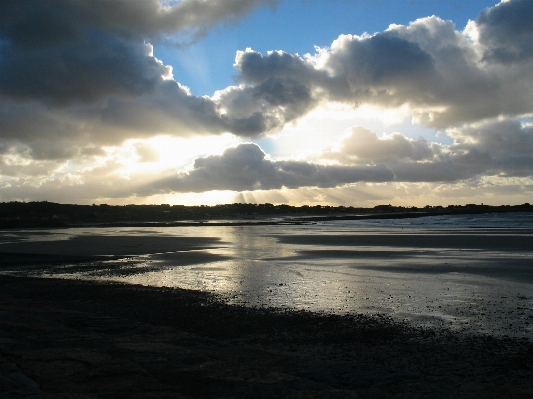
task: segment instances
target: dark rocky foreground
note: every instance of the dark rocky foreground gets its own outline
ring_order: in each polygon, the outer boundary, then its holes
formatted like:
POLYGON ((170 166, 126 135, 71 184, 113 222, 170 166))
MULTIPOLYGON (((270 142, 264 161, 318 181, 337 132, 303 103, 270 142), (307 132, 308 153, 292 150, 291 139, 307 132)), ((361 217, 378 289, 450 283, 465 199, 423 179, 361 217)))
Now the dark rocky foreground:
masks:
POLYGON ((50 279, 0 276, 0 393, 6 398, 262 398, 533 398, 533 343, 523 340, 463 335, 456 333, 418 329, 382 317, 321 315, 304 312, 282 312, 269 309, 254 309, 225 305, 209 294, 192 291, 50 279))

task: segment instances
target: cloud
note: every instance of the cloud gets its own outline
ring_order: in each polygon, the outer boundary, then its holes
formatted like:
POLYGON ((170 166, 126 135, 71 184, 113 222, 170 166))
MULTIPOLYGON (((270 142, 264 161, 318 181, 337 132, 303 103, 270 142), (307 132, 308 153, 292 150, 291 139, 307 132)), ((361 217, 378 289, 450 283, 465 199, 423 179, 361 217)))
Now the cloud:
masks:
POLYGON ((108 32, 113 35, 131 39, 149 37, 155 39, 162 35, 182 32, 195 35, 199 35, 221 23, 234 23, 258 6, 275 4, 277 0, 183 0, 169 6, 158 0, 129 1, 125 0, 114 1, 98 0, 77 1, 73 0, 53 0, 44 2, 37 0, 28 0, 23 3, 16 0, 3 0, 0 17, 1 35, 9 37, 12 42, 20 47, 31 48, 68 42, 79 39, 88 30, 96 30, 108 32))
POLYGON ((520 121, 504 119, 475 124, 458 129, 450 130, 450 136, 454 138, 456 143, 454 147, 457 152, 469 154, 475 152, 490 157, 490 162, 486 166, 484 173, 490 175, 513 176, 533 176, 533 126, 521 123, 520 121))
MULTIPOLYGON (((410 139, 398 133, 379 138, 376 133, 359 126, 350 129, 333 148, 327 148, 319 158, 340 162, 336 164, 322 164, 308 161, 272 160, 257 144, 249 143, 226 149, 222 154, 197 158, 189 171, 176 173, 173 169, 155 171, 142 168, 133 173, 109 156, 94 167, 89 163, 68 167, 65 162, 44 160, 28 162, 32 148, 12 150, 3 146, 0 156, 0 172, 12 179, 3 181, 0 186, 4 199, 44 198, 51 200, 91 203, 97 198, 108 198, 121 203, 134 202, 157 195, 210 192, 214 190, 243 192, 246 198, 264 202, 293 191, 289 198, 295 201, 317 203, 327 201, 340 204, 349 202, 350 195, 366 201, 396 201, 402 204, 418 204, 417 195, 433 199, 427 203, 442 204, 438 196, 457 198, 482 195, 476 191, 488 193, 487 201, 494 196, 496 202, 505 202, 505 190, 496 186, 503 184, 509 187, 509 194, 523 202, 533 186, 533 125, 517 121, 497 119, 449 130, 448 134, 455 139, 453 144, 445 145, 410 139), (24 151, 26 158, 20 156, 24 151)), ((140 156, 142 161, 155 161, 155 155, 147 144, 139 142, 133 144, 134 155, 140 156)), ((89 147, 79 152, 95 159, 101 159, 101 154, 89 147)))
MULTIPOLYGON (((306 113, 316 105, 326 101, 340 102, 354 107, 367 104, 389 109, 408 106, 418 123, 440 129, 499 116, 519 116, 533 112, 533 63, 530 58, 531 50, 531 27, 529 15, 533 13, 533 4, 529 1, 513 0, 483 11, 476 22, 471 22, 469 30, 477 32, 477 38, 457 31, 453 23, 434 16, 419 19, 407 25, 391 25, 386 31, 368 35, 340 35, 329 48, 319 49, 316 55, 304 57, 279 51, 270 52, 265 56, 251 50, 238 52, 235 65, 240 73, 238 77, 243 84, 253 85, 255 98, 262 99, 272 107, 282 104, 288 90, 283 90, 285 82, 290 82, 290 87, 300 87, 305 94, 300 102, 301 109, 291 102, 287 120, 294 120, 297 112, 306 113), (507 49, 516 55, 505 57, 506 65, 502 65, 502 49, 507 49), (276 82, 281 89, 272 92, 270 82, 276 82)), ((283 109, 280 118, 286 117, 283 109)))
POLYGON ((395 182, 447 182, 464 180, 484 175, 489 176, 502 176, 529 177, 533 176, 533 127, 511 119, 496 119, 448 130, 448 135, 455 140, 451 145, 431 143, 423 139, 412 140, 398 132, 384 138, 378 138, 377 134, 360 126, 352 128, 333 149, 328 149, 320 156, 341 162, 345 165, 383 164, 393 172, 395 182))
POLYGON ((526 0, 514 0, 511 2, 501 2, 497 6, 483 10, 478 17, 476 21, 480 34, 480 40, 486 47, 484 54, 484 59, 489 62, 493 61, 505 63, 512 63, 516 61, 524 61, 533 57, 533 25, 531 22, 533 19, 533 7, 530 1, 526 0))
POLYGON ((149 37, 156 39, 174 32, 200 32, 222 22, 235 20, 256 6, 273 3, 269 1, 213 1, 187 0, 166 8, 157 1, 123 2, 57 0, 50 2, 31 2, 23 7, 16 1, 1 2, 0 11, 0 140, 21 142, 29 145, 43 138, 65 147, 63 152, 48 152, 51 158, 74 151, 68 147, 116 145, 133 138, 141 139, 163 134, 179 137, 230 132, 240 137, 257 138, 295 121, 324 102, 339 102, 355 108, 362 104, 389 109, 407 107, 418 123, 441 129, 503 115, 518 116, 533 112, 533 63, 527 55, 529 28, 523 17, 531 10, 531 2, 514 0, 483 11, 471 27, 479 33, 476 40, 456 30, 452 23, 435 17, 422 18, 406 26, 393 25, 383 32, 364 36, 340 35, 329 48, 319 49, 315 55, 303 57, 281 51, 273 51, 263 55, 250 49, 238 52, 235 63, 238 85, 221 90, 211 97, 194 95, 172 78, 171 69, 153 56, 151 45, 144 42, 149 37), (519 56, 507 58, 505 67, 495 53, 512 39, 514 30, 527 39, 517 41, 519 56), (517 28, 509 28, 515 18, 517 28))
POLYGON ((431 160, 441 152, 439 147, 423 139, 416 140, 410 139, 399 133, 395 133, 388 137, 381 139, 377 137, 377 134, 361 126, 355 126, 350 129, 348 134, 344 135, 340 143, 338 151, 326 151, 325 156, 329 155, 332 158, 343 161, 343 163, 357 163, 382 162, 396 160, 405 160, 421 161, 431 160))
MULTIPOLYGON (((0 167, 2 191, 16 193, 51 193, 61 187, 76 187, 78 198, 89 198, 99 192, 108 197, 136 197, 164 193, 203 192, 213 190, 257 191, 305 188, 333 188, 362 182, 429 183, 456 182, 488 176, 502 178, 531 178, 533 167, 532 126, 521 123, 524 117, 533 115, 533 3, 529 0, 511 0, 482 11, 462 33, 451 23, 435 16, 419 19, 407 25, 391 25, 387 30, 371 34, 338 36, 329 46, 305 56, 275 50, 262 54, 251 49, 237 52, 234 65, 237 71, 236 84, 208 96, 196 96, 173 78, 172 69, 154 57, 151 45, 174 40, 195 40, 220 23, 233 23, 255 8, 276 3, 268 0, 184 0, 168 7, 157 1, 52 0, 48 1, 0 1, 0 167), (231 133, 248 141, 274 133, 325 103, 340 103, 348 109, 368 105, 375 109, 409 111, 415 123, 441 130, 455 141, 451 146, 411 139, 398 132, 383 138, 361 126, 352 128, 337 145, 326 149, 312 162, 270 159, 258 145, 247 143, 228 149, 222 154, 197 158, 191 170, 184 172, 165 170, 155 177, 153 171, 121 176, 123 166, 107 153, 107 146, 119 146, 131 139, 142 140, 156 136, 191 137, 231 133)), ((140 142, 133 147, 139 162, 154 162, 159 158, 152 148, 140 142)))
POLYGON ((161 77, 169 74, 169 69, 151 55, 151 46, 143 43, 151 38, 157 40, 161 35, 185 32, 201 33, 221 22, 235 21, 259 5, 274 2, 265 0, 217 0, 213 1, 185 0, 171 7, 163 6, 158 0, 136 1, 114 1, 92 0, 81 2, 72 0, 36 1, 27 1, 23 4, 18 1, 5 0, 0 7, 0 48, 2 61, 0 65, 0 94, 16 99, 44 100, 53 104, 68 105, 72 101, 93 101, 108 95, 137 96, 152 90, 161 77))
POLYGON ((7 0, 0 3, 0 140, 15 141, 29 144, 44 137, 66 145, 119 143, 129 138, 153 136, 158 134, 171 133, 178 136, 187 136, 197 132, 217 134, 227 131, 243 132, 249 136, 269 129, 262 115, 249 115, 236 119, 221 115, 215 102, 209 98, 193 96, 188 89, 173 80, 171 69, 153 56, 152 47, 145 40, 160 41, 172 34, 201 35, 218 24, 235 22, 256 7, 276 3, 272 0, 184 0, 172 6, 164 6, 157 0, 137 1, 110 1, 94 0, 83 2, 73 0, 35 1, 20 2, 7 0))
MULTIPOLYGON (((452 145, 433 144, 423 139, 412 140, 399 133, 380 138, 373 132, 360 126, 352 127, 334 148, 328 148, 316 158, 334 160, 340 163, 327 165, 307 161, 276 161, 269 158, 258 145, 252 143, 239 145, 228 149, 221 155, 214 155, 196 159, 191 170, 151 182, 145 189, 151 194, 160 193, 201 192, 215 190, 226 190, 256 192, 271 190, 306 188, 332 188, 352 185, 359 182, 409 184, 432 183, 437 184, 475 181, 487 176, 503 179, 520 178, 533 179, 533 126, 514 120, 495 120, 465 126, 448 131, 455 141, 452 145)), ((517 192, 524 192, 517 186, 517 192)))
MULTIPOLYGON (((215 190, 254 191, 305 188, 334 188, 361 182, 428 183, 458 182, 488 176, 504 178, 533 177, 533 125, 515 120, 498 119, 447 130, 454 143, 450 145, 432 143, 423 139, 413 140, 398 132, 379 138, 376 133, 359 126, 353 127, 333 146, 314 156, 315 161, 272 160, 257 144, 249 143, 226 149, 221 155, 213 155, 197 158, 190 170, 178 173, 174 170, 156 171, 136 168, 137 172, 129 171, 127 165, 116 163, 109 154, 104 159, 96 147, 79 148, 75 155, 61 153, 61 148, 50 147, 46 141, 38 142, 32 147, 9 148, 4 146, 0 155, 0 171, 3 175, 16 177, 33 176, 33 180, 24 181, 26 185, 46 186, 45 182, 53 175, 59 180, 83 183, 77 188, 85 193, 88 186, 97 192, 106 193, 106 197, 141 197, 162 194, 193 192, 197 193, 215 190), (70 158, 80 159, 91 158, 106 167, 66 167, 65 161, 70 158), (48 153, 56 151, 53 157, 48 153)), ((133 155, 140 162, 155 162, 160 158, 148 143, 138 142, 132 146, 133 155)))
POLYGON ((335 149, 328 149, 318 156, 336 160, 347 166, 372 165, 384 165, 390 170, 394 177, 391 181, 400 182, 441 182, 456 181, 471 178, 486 170, 490 161, 490 157, 486 152, 482 152, 475 148, 465 148, 460 151, 453 146, 446 146, 428 142, 423 139, 416 140, 410 139, 398 132, 384 138, 378 138, 377 134, 360 126, 351 128, 348 134, 342 137, 335 149))
POLYGON ((196 159, 192 170, 153 183, 150 187, 167 192, 199 192, 213 190, 233 190, 238 191, 279 189, 283 187, 292 188, 311 186, 322 187, 334 187, 348 183, 360 181, 370 181, 381 182, 391 180, 393 176, 387 168, 380 166, 367 167, 363 166, 348 167, 332 165, 322 165, 293 161, 273 161, 268 159, 260 147, 255 144, 250 143, 227 149, 222 155, 215 155, 196 159))
POLYGON ((0 94, 15 100, 39 100, 54 106, 67 106, 75 102, 90 103, 107 96, 136 97, 153 90, 162 77, 169 74, 168 68, 151 56, 151 46, 128 42, 105 33, 89 31, 75 43, 68 42, 52 46, 44 46, 28 49, 20 49, 10 44, 3 52, 0 67, 0 94))
POLYGON ((139 158, 138 161, 141 162, 157 162, 160 158, 159 152, 156 151, 152 146, 142 143, 135 143, 134 146, 135 151, 139 158))
POLYGON ((64 160, 54 161, 43 160, 31 161, 30 160, 32 156, 32 149, 25 146, 4 146, 6 145, 0 147, 0 173, 4 178, 3 180, 7 180, 6 178, 30 178, 34 176, 40 177, 49 176, 54 173, 64 165, 64 160))
POLYGON ((371 89, 375 92, 367 94, 379 95, 378 90, 383 89, 401 87, 405 88, 429 77, 433 78, 435 71, 434 60, 430 54, 422 49, 419 43, 405 39, 393 30, 391 31, 362 38, 349 35, 342 36, 334 42, 325 67, 335 77, 339 78, 348 83, 351 95, 356 97, 360 96, 364 98, 364 90, 371 89))
POLYGON ((423 207, 427 205, 443 205, 475 203, 482 203, 495 205, 508 204, 522 204, 530 201, 533 190, 533 180, 523 178, 517 179, 491 177, 489 178, 471 179, 455 183, 366 183, 362 182, 341 188, 324 189, 318 188, 307 188, 246 192, 235 196, 234 200, 227 202, 284 203, 299 205, 346 205, 351 204, 358 207, 372 207, 376 205, 387 204, 409 207, 414 206, 423 207))

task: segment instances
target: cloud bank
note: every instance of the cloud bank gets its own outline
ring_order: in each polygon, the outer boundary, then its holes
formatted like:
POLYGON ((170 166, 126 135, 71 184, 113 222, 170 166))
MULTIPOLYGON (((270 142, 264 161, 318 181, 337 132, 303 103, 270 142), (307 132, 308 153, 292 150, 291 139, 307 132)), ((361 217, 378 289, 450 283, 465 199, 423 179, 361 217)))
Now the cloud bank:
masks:
POLYGON ((326 188, 359 181, 385 182, 391 180, 393 176, 386 167, 369 167, 365 166, 349 167, 338 165, 320 165, 294 161, 273 161, 266 158, 266 154, 255 144, 250 143, 227 149, 222 155, 215 155, 196 159, 193 169, 189 172, 154 183, 154 187, 175 192, 200 192, 212 190, 232 190, 236 191, 255 190, 263 190, 287 188, 296 188, 304 186, 314 186, 326 188))
MULTIPOLYGON (((163 177, 138 176, 138 184, 121 183, 123 188, 111 194, 104 186, 100 189, 104 196, 131 196, 216 190, 267 190, 304 187, 333 188, 359 182, 397 182, 414 183, 453 182, 485 176, 532 178, 533 131, 530 119, 533 115, 533 3, 529 0, 510 0, 482 11, 462 32, 452 23, 433 16, 419 19, 407 25, 391 25, 387 30, 371 34, 338 36, 330 46, 304 56, 279 50, 262 54, 251 49, 236 52, 236 84, 208 96, 196 96, 172 77, 172 68, 154 57, 151 45, 174 40, 198 40, 219 23, 234 23, 258 7, 276 4, 274 0, 184 0, 171 6, 152 0, 139 2, 94 0, 82 2, 73 0, 27 1, 6 0, 0 3, 0 155, 1 191, 17 193, 25 186, 44 187, 51 178, 59 185, 96 185, 101 177, 121 168, 107 157, 106 147, 119 146, 132 139, 145 140, 161 135, 176 137, 233 134, 247 141, 278 133, 287 123, 293 123, 322 105, 336 103, 354 109, 366 104, 379 109, 407 109, 416 124, 440 130, 453 140, 451 146, 411 139, 399 132, 385 138, 359 125, 349 130, 340 141, 306 161, 271 160, 257 144, 245 143, 216 155, 197 158, 189 171, 162 171, 163 177), (73 163, 78 165, 76 172, 68 171, 73 163)), ((138 162, 154 163, 160 158, 149 146, 137 144, 138 162)))
POLYGON ((423 139, 413 140, 399 133, 381 139, 373 132, 360 126, 353 127, 334 148, 326 149, 318 158, 337 161, 333 164, 320 164, 302 161, 274 161, 268 158, 262 149, 255 144, 242 144, 224 151, 223 155, 215 155, 196 159, 192 170, 154 182, 151 192, 200 192, 215 190, 245 191, 309 187, 330 188, 358 182, 454 182, 484 175, 506 177, 533 177, 533 126, 524 126, 516 121, 490 121, 489 122, 454 130, 455 144, 447 146, 429 142, 423 139))

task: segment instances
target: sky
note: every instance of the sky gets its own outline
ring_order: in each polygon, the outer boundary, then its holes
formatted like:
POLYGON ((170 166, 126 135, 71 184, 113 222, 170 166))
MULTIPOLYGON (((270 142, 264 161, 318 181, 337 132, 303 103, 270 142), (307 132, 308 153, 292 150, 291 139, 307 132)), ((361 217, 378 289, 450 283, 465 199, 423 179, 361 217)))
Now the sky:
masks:
POLYGON ((158 204, 211 205, 235 202, 369 207, 381 204, 412 206, 482 203, 494 205, 533 203, 533 1, 529 0, 324 0, 60 0, 3 0, 0 4, 0 201, 45 201, 84 204, 158 204))

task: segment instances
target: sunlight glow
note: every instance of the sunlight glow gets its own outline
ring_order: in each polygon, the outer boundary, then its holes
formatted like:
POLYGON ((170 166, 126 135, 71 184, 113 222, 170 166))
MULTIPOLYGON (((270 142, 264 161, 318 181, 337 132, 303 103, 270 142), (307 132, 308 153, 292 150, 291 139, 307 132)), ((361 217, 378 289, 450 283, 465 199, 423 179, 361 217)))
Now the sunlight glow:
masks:
POLYGON ((238 144, 239 140, 235 136, 228 134, 218 136, 202 136, 190 139, 178 138, 167 136, 159 136, 146 140, 131 140, 125 143, 122 147, 118 147, 113 150, 114 155, 122 167, 117 171, 120 175, 125 176, 139 172, 157 172, 170 169, 183 170, 191 166, 196 158, 211 155, 221 154, 225 148, 238 144))
POLYGON ((434 139, 438 132, 418 126, 413 125, 412 120, 413 116, 408 107, 404 106, 396 109, 384 110, 375 106, 365 105, 355 109, 346 105, 336 104, 329 104, 319 107, 302 118, 295 124, 287 125, 279 132, 273 132, 277 135, 256 142, 276 160, 285 159, 302 160, 312 158, 338 140, 351 127, 359 125, 377 133, 379 137, 391 134, 398 131, 411 138, 425 137, 432 141, 440 141, 434 139))

